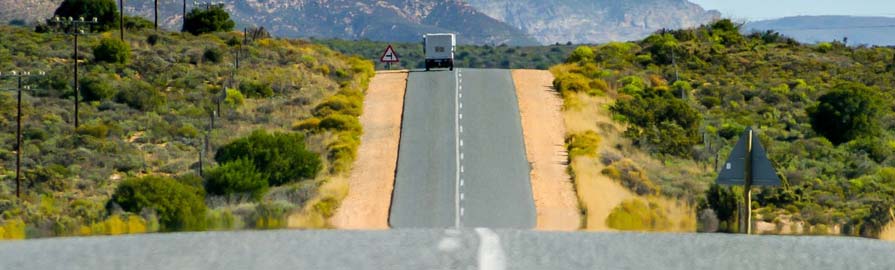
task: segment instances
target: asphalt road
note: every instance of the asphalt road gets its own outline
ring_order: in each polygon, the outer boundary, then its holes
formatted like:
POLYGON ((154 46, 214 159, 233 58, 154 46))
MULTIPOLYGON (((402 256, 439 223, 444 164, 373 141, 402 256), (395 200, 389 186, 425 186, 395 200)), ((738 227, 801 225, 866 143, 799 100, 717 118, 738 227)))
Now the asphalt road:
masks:
POLYGON ((434 228, 461 227, 515 228, 533 228, 535 221, 535 212, 529 177, 530 168, 526 159, 517 99, 511 75, 508 70, 457 69, 453 71, 412 72, 408 79, 396 178, 389 223, 394 228, 434 228))
POLYGON ((109 237, 63 238, 0 242, 0 269, 21 270, 186 269, 240 270, 251 269, 467 269, 493 270, 514 269, 772 269, 891 269, 895 264, 895 243, 867 239, 843 237, 753 236, 710 234, 590 233, 586 232, 554 233, 519 230, 455 229, 399 230, 384 231, 252 231, 156 234, 109 237))

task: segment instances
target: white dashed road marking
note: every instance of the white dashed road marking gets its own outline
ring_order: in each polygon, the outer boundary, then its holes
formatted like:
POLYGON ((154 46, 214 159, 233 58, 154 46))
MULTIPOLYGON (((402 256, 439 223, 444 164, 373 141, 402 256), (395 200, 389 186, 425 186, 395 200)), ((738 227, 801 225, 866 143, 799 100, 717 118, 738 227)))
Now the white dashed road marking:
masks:
POLYGON ((480 244, 478 252, 478 270, 502 270, 506 269, 506 260, 504 252, 501 246, 499 236, 492 230, 485 228, 476 228, 475 230, 480 238, 480 244))

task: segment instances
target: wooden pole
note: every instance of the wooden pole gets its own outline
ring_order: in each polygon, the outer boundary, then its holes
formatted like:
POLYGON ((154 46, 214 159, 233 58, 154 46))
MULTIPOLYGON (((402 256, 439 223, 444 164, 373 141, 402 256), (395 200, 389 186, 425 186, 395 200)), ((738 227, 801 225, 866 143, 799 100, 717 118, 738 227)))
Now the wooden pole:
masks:
POLYGON ((743 212, 745 216, 740 220, 743 220, 744 226, 742 230, 746 235, 751 234, 751 186, 753 181, 752 168, 752 155, 753 147, 752 143, 753 139, 753 131, 750 129, 748 133, 746 145, 745 172, 745 182, 743 194, 745 203, 743 212))
POLYGON ((77 33, 78 29, 77 28, 77 24, 75 24, 74 45, 74 89, 75 95, 74 99, 75 107, 74 119, 74 123, 76 130, 79 126, 79 91, 78 68, 78 38, 79 34, 77 33))
POLYGON ((17 103, 17 113, 16 120, 17 118, 16 145, 16 197, 21 199, 21 170, 22 148, 22 110, 21 106, 22 102, 22 76, 18 76, 17 103))
POLYGON ((120 13, 119 12, 120 31, 120 38, 123 42, 124 40, 124 0, 119 0, 119 7, 120 13))
POLYGON ((154 3, 154 30, 158 31, 158 0, 155 0, 154 3))

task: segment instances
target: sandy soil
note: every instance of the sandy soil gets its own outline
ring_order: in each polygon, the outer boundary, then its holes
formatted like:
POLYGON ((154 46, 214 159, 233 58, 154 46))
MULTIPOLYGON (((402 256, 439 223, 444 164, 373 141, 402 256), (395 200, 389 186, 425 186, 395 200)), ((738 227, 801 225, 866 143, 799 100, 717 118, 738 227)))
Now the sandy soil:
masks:
POLYGON ((895 241, 895 222, 890 222, 889 225, 884 228, 880 235, 880 239, 882 240, 891 241, 895 241))
POLYGON ((396 167, 404 98, 408 73, 404 71, 391 71, 387 72, 378 72, 369 86, 364 103, 364 112, 360 118, 364 131, 357 157, 348 180, 349 192, 342 204, 330 221, 333 226, 340 229, 388 229, 388 217, 396 167))
POLYGON ((527 159, 531 165, 531 179, 533 195, 537 214, 537 222, 536 229, 543 230, 577 230, 581 225, 581 221, 576 194, 572 181, 566 171, 567 154, 564 145, 565 132, 566 128, 561 113, 562 99, 551 89, 553 77, 549 71, 539 70, 513 70, 512 73, 518 97, 527 159))

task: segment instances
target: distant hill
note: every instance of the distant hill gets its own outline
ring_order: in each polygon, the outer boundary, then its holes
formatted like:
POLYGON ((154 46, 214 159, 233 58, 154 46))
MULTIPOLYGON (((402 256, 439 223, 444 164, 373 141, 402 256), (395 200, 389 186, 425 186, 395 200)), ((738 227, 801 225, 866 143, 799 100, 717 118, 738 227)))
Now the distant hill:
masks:
POLYGON ((778 19, 752 22, 746 24, 741 28, 747 33, 755 30, 762 31, 771 29, 805 43, 813 43, 837 40, 842 41, 844 37, 848 37, 848 45, 866 44, 871 45, 895 45, 895 18, 889 17, 865 17, 843 16, 798 16, 778 19))
POLYGON ((565 43, 569 41, 576 43, 600 43, 610 41, 633 40, 640 39, 662 28, 674 29, 698 26, 719 18, 721 14, 713 10, 707 11, 698 5, 685 0, 648 0, 628 1, 606 0, 467 0, 471 5, 484 13, 518 28, 532 36, 542 43, 551 44, 556 42, 565 43))
MULTIPOLYGON (((227 0, 223 2, 239 26, 263 26, 276 36, 287 37, 310 37, 415 42, 419 41, 424 32, 459 32, 458 43, 488 44, 537 45, 537 41, 515 28, 492 18, 478 11, 461 0, 227 0)), ((0 0, 0 19, 9 22, 14 19, 24 19, 28 21, 37 21, 50 16, 62 0, 30 0, 20 1, 0 0)), ((179 30, 183 11, 181 0, 161 0, 160 5, 160 22, 165 28, 179 30)), ((153 1, 138 1, 130 0, 125 3, 127 13, 152 18, 153 1)), ((193 1, 187 1, 189 9, 193 7, 193 1)))

